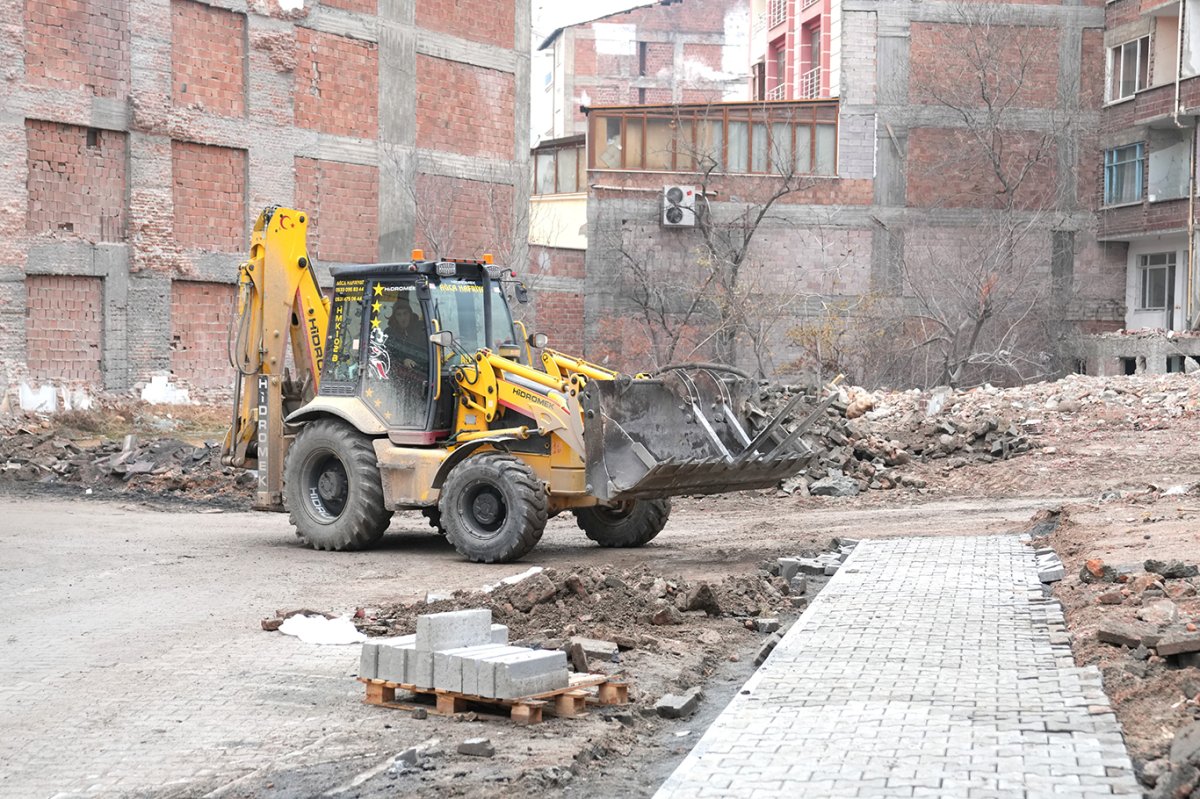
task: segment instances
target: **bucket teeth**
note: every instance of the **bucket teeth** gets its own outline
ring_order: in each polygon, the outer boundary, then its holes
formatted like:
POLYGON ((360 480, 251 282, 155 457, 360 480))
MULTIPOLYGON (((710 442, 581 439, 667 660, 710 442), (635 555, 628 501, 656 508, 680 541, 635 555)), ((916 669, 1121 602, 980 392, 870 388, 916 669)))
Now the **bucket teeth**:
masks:
POLYGON ((591 381, 581 395, 586 419, 584 432, 587 480, 596 496, 605 501, 719 493, 770 487, 806 467, 812 451, 799 437, 824 411, 829 402, 821 403, 804 421, 789 431, 784 429, 782 419, 793 411, 799 399, 764 424, 757 435, 749 436, 751 409, 744 400, 746 382, 704 372, 705 378, 676 374, 658 378, 621 381, 591 381))

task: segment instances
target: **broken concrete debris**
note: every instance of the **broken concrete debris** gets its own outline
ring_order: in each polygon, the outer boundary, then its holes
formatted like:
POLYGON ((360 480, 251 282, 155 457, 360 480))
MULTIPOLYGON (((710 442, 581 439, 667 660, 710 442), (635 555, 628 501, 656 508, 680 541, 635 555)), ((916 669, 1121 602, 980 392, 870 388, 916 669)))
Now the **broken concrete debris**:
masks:
POLYGON ((660 717, 672 719, 684 718, 692 715, 698 708, 703 696, 702 688, 695 687, 690 689, 682 695, 668 694, 660 698, 654 708, 660 717))
POLYGON ((1200 568, 1195 564, 1186 564, 1179 560, 1164 561, 1149 559, 1144 562, 1144 568, 1146 572, 1153 573, 1169 579, 1178 579, 1195 577, 1200 575, 1200 568))
POLYGON ((776 565, 780 576, 787 582, 792 593, 799 594, 806 590, 806 575, 829 576, 835 575, 841 565, 850 555, 859 542, 853 539, 834 540, 835 551, 822 553, 814 557, 782 557, 777 560, 776 565), (792 585, 794 581, 798 581, 795 586, 792 585))
POLYGON ((757 653, 754 661, 756 666, 761 666, 766 660, 778 644, 782 641, 782 637, 779 632, 775 632, 761 645, 757 653))
POLYGON ((390 638, 374 639, 363 644, 360 660, 360 677, 491 698, 512 699, 567 687, 569 680, 565 653, 560 651, 535 650, 507 645, 507 628, 492 624, 490 610, 472 609, 418 616, 416 634, 390 638))

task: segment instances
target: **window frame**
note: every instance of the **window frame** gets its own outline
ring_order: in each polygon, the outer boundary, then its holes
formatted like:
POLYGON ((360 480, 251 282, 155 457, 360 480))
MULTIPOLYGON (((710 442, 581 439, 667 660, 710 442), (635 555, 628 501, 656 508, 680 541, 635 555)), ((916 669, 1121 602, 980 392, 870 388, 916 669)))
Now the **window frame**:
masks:
POLYGON ((1128 144, 1106 149, 1104 153, 1104 191, 1102 207, 1114 207, 1142 203, 1145 199, 1145 142, 1134 142, 1128 144), (1132 199, 1115 198, 1117 170, 1131 164, 1134 169, 1134 178, 1133 182, 1136 187, 1136 197, 1132 199), (1135 156, 1131 159, 1118 160, 1118 153, 1126 150, 1133 150, 1135 156))
POLYGON ((1149 33, 1108 48, 1107 71, 1105 93, 1105 103, 1123 102, 1135 97, 1137 93, 1149 87, 1150 83, 1150 67, 1151 37, 1149 33), (1124 70, 1125 66, 1124 50, 1131 45, 1135 45, 1134 66, 1135 72, 1133 90, 1127 94, 1122 93, 1125 82, 1124 70))
POLYGON ((1178 258, 1175 251, 1169 251, 1158 253, 1143 253, 1138 256, 1138 306, 1136 310, 1140 312, 1164 312, 1170 310, 1170 299, 1172 292, 1171 282, 1175 272, 1178 258), (1148 287, 1151 275, 1162 274, 1162 296, 1163 300, 1161 305, 1147 305, 1148 287), (1162 259, 1161 263, 1151 263, 1151 259, 1162 259))
POLYGON ((569 194, 586 192, 588 147, 585 140, 577 140, 533 149, 531 153, 531 196, 547 196, 569 194), (559 151, 576 149, 576 166, 574 179, 575 187, 573 191, 559 191, 560 179, 559 168, 560 160, 559 151), (539 190, 542 177, 539 162, 544 157, 549 158, 553 173, 549 178, 552 191, 544 192, 539 190))
POLYGON ((696 162, 701 155, 709 155, 717 162, 712 171, 719 174, 780 175, 774 145, 780 123, 787 126, 791 137, 787 151, 794 160, 802 150, 796 143, 803 136, 809 136, 808 167, 796 166, 796 174, 815 177, 837 177, 840 141, 840 107, 837 101, 810 101, 759 102, 690 106, 615 106, 589 109, 588 169, 615 171, 653 172, 701 172, 705 169, 696 162), (646 166, 646 121, 670 116, 675 129, 667 168, 646 166), (601 125, 607 130, 609 120, 620 120, 621 144, 617 166, 601 165, 598 144, 591 132, 601 125), (746 127, 745 141, 735 143, 746 162, 739 168, 730 168, 730 130, 740 124, 746 127), (704 129, 714 124, 720 128, 720 152, 701 154, 702 140, 714 140, 704 129), (824 152, 818 145, 818 131, 826 127, 833 129, 832 152, 824 152), (766 129, 759 132, 759 151, 765 141, 767 156, 755 152, 755 132, 760 126, 766 129), (631 136, 638 140, 631 159, 631 136), (818 171, 820 164, 830 164, 830 171, 818 171))

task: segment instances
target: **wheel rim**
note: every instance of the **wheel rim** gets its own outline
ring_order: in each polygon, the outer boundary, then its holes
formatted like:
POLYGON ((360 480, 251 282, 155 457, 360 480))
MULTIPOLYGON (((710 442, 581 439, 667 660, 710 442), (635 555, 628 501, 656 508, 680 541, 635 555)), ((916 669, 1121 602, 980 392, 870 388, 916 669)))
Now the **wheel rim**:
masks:
POLYGON ((461 514, 469 532, 477 538, 486 539, 494 538, 502 528, 507 517, 507 508, 503 494, 497 487, 490 484, 480 483, 472 486, 463 494, 461 502, 461 514))
POLYGON ((629 517, 633 511, 634 505, 633 501, 629 501, 619 503, 613 506, 596 505, 593 510, 604 520, 614 523, 619 522, 629 517))
POLYGON ((305 506, 310 516, 322 523, 333 523, 345 512, 349 497, 349 480, 345 465, 337 455, 331 451, 326 450, 312 453, 305 465, 302 476, 305 498, 305 506))

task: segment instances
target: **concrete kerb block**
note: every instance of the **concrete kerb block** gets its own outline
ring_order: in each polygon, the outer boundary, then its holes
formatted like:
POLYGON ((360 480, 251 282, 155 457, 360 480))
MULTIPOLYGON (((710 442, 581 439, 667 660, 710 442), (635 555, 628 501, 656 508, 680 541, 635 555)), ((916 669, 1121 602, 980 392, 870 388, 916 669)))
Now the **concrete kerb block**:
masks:
POLYGON ((513 699, 559 689, 566 688, 569 684, 566 653, 556 650, 544 650, 512 655, 495 661, 495 698, 513 699))
POLYGON ((378 660, 380 645, 372 641, 367 641, 362 644, 358 674, 359 678, 372 679, 378 678, 378 660))
POLYGON ((471 609, 467 610, 422 615, 417 617, 416 638, 416 649, 426 652, 434 652, 492 643, 493 639, 491 611, 487 609, 471 609))
POLYGON ((403 646, 412 646, 414 641, 413 635, 373 639, 363 643, 360 658, 359 677, 370 679, 382 679, 392 681, 402 681, 403 675, 403 659, 397 668, 391 651, 394 647, 403 646), (385 665, 384 669, 380 668, 381 659, 385 665), (388 676, 396 673, 400 676, 388 676))
POLYGON ((414 636, 409 635, 391 639, 384 639, 379 642, 377 677, 391 682, 410 683, 411 679, 409 662, 411 653, 415 651, 414 636))
POLYGON ((507 644, 509 631, 506 625, 499 624, 491 624, 491 643, 496 644, 507 644))
POLYGON ((799 570, 799 559, 795 558, 785 558, 778 558, 780 575, 786 582, 790 582, 797 574, 799 570))
POLYGON ((494 693, 494 661, 503 657, 531 650, 508 645, 496 645, 488 648, 480 648, 480 653, 468 659, 464 659, 462 666, 462 693, 471 695, 491 697, 494 693))
POLYGON ((423 651, 416 647, 405 652, 405 666, 407 677, 405 682, 419 688, 428 689, 434 688, 434 661, 435 653, 431 651, 423 651))

